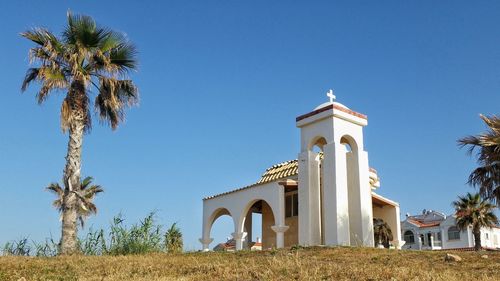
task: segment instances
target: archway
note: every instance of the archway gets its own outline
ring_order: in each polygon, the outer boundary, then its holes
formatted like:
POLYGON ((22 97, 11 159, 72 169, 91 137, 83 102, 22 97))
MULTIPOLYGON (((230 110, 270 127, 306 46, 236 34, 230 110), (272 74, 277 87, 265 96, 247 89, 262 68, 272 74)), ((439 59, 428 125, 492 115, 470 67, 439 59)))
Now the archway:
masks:
POLYGON ((363 239, 362 218, 360 202, 361 196, 359 186, 360 186, 359 177, 358 147, 356 141, 350 135, 345 135, 340 139, 340 143, 345 147, 346 170, 347 174, 347 194, 348 204, 349 230, 350 246, 356 246, 363 245, 363 239))
POLYGON ((271 227, 275 225, 275 216, 272 208, 265 200, 259 199, 249 203, 242 214, 243 217, 242 222, 239 227, 239 230, 247 233, 246 238, 243 244, 243 248, 251 249, 255 245, 254 249, 258 249, 257 238, 258 236, 261 241, 260 249, 269 249, 277 246, 276 241, 276 234, 271 227))
POLYGON ((324 188, 324 176, 325 172, 323 163, 325 158, 324 150, 324 146, 327 144, 327 140, 323 137, 317 137, 314 141, 311 146, 311 152, 317 153, 316 160, 318 167, 317 172, 318 170, 318 174, 316 177, 318 178, 319 188, 318 192, 319 200, 319 243, 324 246, 325 242, 325 237, 324 233, 325 225, 324 227, 325 217, 325 212, 324 207, 325 203, 324 188))
POLYGON ((235 228, 234 220, 231 214, 227 209, 223 208, 219 208, 213 212, 209 219, 208 224, 208 233, 207 237, 213 238, 213 249, 218 250, 224 250, 229 251, 234 250, 234 244, 231 240, 233 239, 231 235, 235 228))

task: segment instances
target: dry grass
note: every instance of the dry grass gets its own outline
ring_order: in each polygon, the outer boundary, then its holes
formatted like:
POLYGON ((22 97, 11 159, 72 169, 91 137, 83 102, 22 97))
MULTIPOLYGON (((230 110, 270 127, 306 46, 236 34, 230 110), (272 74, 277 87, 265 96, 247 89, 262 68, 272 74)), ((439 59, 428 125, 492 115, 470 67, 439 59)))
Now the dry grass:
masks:
POLYGON ((386 250, 363 248, 310 248, 294 251, 290 250, 253 252, 220 253, 158 254, 131 256, 99 256, 95 257, 81 256, 46 258, 14 257, 0 257, 0 280, 208 280, 462 280, 500 280, 500 253, 487 252, 489 259, 480 258, 483 253, 465 252, 456 253, 465 260, 461 262, 444 262, 445 252, 427 252, 386 250))

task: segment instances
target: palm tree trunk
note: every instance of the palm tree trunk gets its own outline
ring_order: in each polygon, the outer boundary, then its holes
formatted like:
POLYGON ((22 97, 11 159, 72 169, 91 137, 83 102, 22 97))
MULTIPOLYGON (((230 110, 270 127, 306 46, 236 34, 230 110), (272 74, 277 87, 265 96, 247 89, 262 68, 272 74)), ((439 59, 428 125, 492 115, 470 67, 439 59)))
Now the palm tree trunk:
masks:
POLYGON ((71 117, 69 127, 69 138, 66 159, 66 164, 64 172, 64 179, 65 189, 63 201, 62 216, 62 232, 60 246, 60 254, 64 255, 77 253, 79 249, 77 236, 78 204, 77 197, 75 193, 80 191, 81 150, 82 146, 86 117, 86 110, 81 107, 81 102, 77 102, 81 97, 85 98, 85 92, 81 92, 82 88, 81 85, 72 85, 70 94, 72 103, 71 108, 71 117))
POLYGON ((482 247, 481 246, 481 237, 480 228, 478 227, 473 227, 473 232, 475 244, 475 248, 474 246, 475 251, 480 251, 482 247))

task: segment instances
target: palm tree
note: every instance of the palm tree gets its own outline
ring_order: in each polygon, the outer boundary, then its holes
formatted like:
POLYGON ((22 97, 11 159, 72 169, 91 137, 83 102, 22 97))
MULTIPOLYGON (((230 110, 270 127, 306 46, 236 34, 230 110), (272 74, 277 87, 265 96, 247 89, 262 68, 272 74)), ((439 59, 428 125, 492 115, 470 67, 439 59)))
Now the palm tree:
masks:
POLYGON ((128 72, 137 68, 136 48, 121 34, 97 25, 91 17, 74 15, 68 12, 67 17, 67 24, 61 36, 58 37, 45 28, 36 28, 20 34, 36 44, 29 52, 30 63, 35 67, 29 68, 23 82, 21 90, 25 91, 29 84, 34 81, 39 82, 41 87, 36 96, 38 103, 44 102, 52 92, 59 91, 66 92, 61 107, 61 127, 64 132, 69 132, 66 160, 63 178, 64 188, 61 205, 62 219, 61 254, 71 254, 77 251, 78 194, 81 190, 80 181, 81 159, 81 152, 84 133, 89 133, 91 126, 91 88, 95 87, 97 93, 94 102, 94 108, 102 122, 109 124, 113 130, 124 120, 124 109, 138 102, 138 90, 132 81, 128 79, 128 72))
POLYGON ((393 237, 391 229, 388 224, 381 219, 379 219, 375 218, 374 220, 373 218, 374 232, 375 244, 378 245, 382 245, 386 248, 389 248, 389 242, 393 240, 393 237))
POLYGON ((488 200, 482 200, 479 193, 474 194, 468 193, 464 196, 459 196, 457 201, 454 201, 452 204, 455 209, 456 222, 458 229, 465 230, 470 226, 472 226, 472 232, 474 236, 475 246, 475 250, 478 251, 481 249, 481 227, 492 227, 498 224, 498 218, 494 213, 495 205, 491 204, 488 200))
POLYGON ((460 146, 469 146, 469 153, 472 153, 476 148, 478 149, 477 160, 479 167, 474 170, 469 176, 468 183, 479 188, 479 193, 483 198, 490 199, 496 202, 497 206, 500 206, 500 118, 493 116, 488 117, 486 116, 480 115, 481 119, 485 122, 489 129, 487 132, 474 136, 468 136, 458 141, 460 146))
POLYGON ((177 226, 177 223, 173 223, 172 225, 167 231, 165 235, 165 244, 167 252, 171 253, 175 253, 182 252, 183 246, 183 241, 182 234, 180 230, 177 226))
MULTIPOLYGON (((93 178, 91 177, 87 177, 81 182, 79 191, 71 191, 76 195, 77 217, 83 229, 85 219, 89 216, 97 213, 97 208, 93 201, 96 195, 104 191, 100 185, 91 185, 93 178)), ((64 212, 62 206, 63 206, 65 190, 57 183, 51 183, 45 190, 52 192, 58 197, 54 200, 52 205, 60 212, 64 212)))

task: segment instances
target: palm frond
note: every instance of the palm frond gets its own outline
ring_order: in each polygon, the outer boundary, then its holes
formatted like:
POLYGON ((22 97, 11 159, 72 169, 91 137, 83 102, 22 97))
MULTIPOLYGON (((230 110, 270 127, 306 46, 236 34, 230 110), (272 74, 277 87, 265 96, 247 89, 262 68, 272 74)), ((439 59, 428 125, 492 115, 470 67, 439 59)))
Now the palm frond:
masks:
POLYGON ((30 40, 39 45, 44 46, 48 44, 52 44, 57 43, 59 42, 56 36, 48 30, 44 28, 34 28, 34 29, 20 33, 21 36, 26 38, 30 40))
POLYGON ((39 68, 29 68, 26 74, 22 84, 21 90, 24 92, 27 88, 31 82, 35 81, 38 77, 39 72, 39 68))
POLYGON ((60 197, 62 197, 64 193, 64 191, 62 187, 57 183, 52 183, 48 186, 47 185, 46 190, 51 192, 55 194, 60 197))
POLYGON ((93 179, 93 178, 89 176, 89 177, 84 178, 81 183, 81 190, 84 190, 92 183, 93 179))
POLYGON ((122 43, 126 42, 126 38, 120 33, 112 31, 107 31, 105 35, 102 40, 100 40, 99 44, 99 48, 101 52, 105 53, 113 49, 115 49, 119 47, 122 43))
POLYGON ((85 15, 73 15, 69 10, 67 13, 67 19, 68 23, 62 35, 64 41, 68 44, 74 45, 78 47, 85 47, 83 48, 94 47, 98 45, 95 39, 96 35, 96 24, 94 20, 90 17, 85 15))
POLYGON ((126 72, 130 70, 137 69, 138 65, 137 58, 136 60, 137 52, 136 47, 132 44, 127 42, 123 42, 111 49, 110 50, 109 56, 112 64, 116 66, 121 72, 126 72))
POLYGON ((480 117, 488 127, 489 131, 480 134, 476 136, 468 136, 459 140, 458 142, 461 147, 468 146, 468 153, 471 154, 476 150, 477 150, 476 160, 479 165, 470 175, 468 179, 468 183, 473 186, 478 188, 480 195, 484 198, 494 200, 500 207, 500 118, 494 115, 490 116, 480 115, 480 117))
POLYGON ((104 189, 99 185, 94 185, 84 190, 81 191, 84 193, 81 195, 87 199, 92 199, 98 194, 104 192, 104 189))
POLYGON ((110 78, 101 77, 99 88, 100 91, 95 101, 95 111, 99 114, 101 121, 109 124, 112 129, 116 129, 119 123, 124 120, 124 108, 138 102, 138 90, 132 82, 131 80, 118 80, 110 78))

